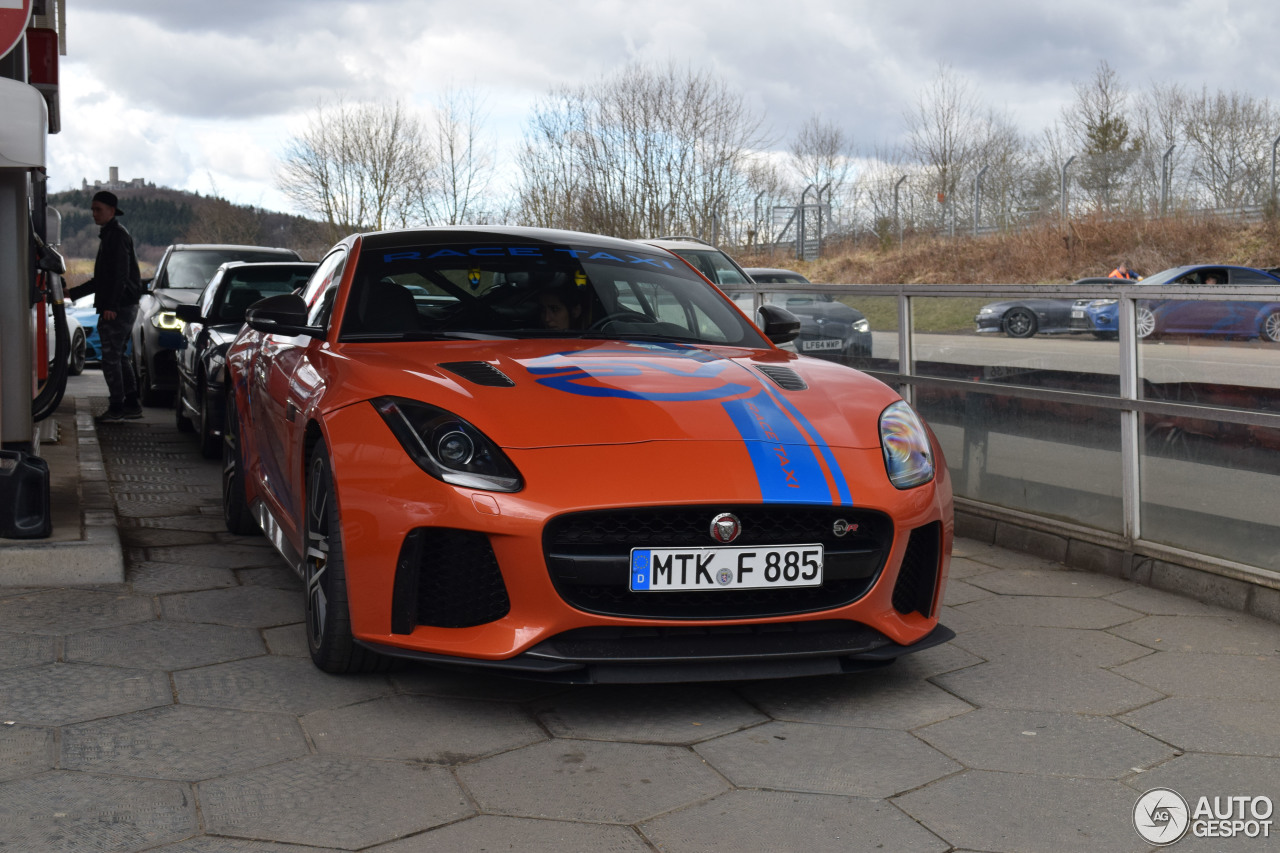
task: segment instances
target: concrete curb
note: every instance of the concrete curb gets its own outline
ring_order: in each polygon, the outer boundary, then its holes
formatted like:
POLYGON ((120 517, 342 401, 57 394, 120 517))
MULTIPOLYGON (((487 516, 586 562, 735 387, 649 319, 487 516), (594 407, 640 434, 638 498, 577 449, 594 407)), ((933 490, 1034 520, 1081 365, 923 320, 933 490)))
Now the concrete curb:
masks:
POLYGON ((79 530, 63 531, 55 529, 53 537, 43 540, 0 540, 0 587, 39 587, 123 583, 125 578, 124 559, 114 502, 111 494, 89 399, 76 397, 74 421, 74 462, 68 459, 55 468, 51 465, 51 479, 78 479, 78 489, 68 490, 77 495, 79 503, 79 530))

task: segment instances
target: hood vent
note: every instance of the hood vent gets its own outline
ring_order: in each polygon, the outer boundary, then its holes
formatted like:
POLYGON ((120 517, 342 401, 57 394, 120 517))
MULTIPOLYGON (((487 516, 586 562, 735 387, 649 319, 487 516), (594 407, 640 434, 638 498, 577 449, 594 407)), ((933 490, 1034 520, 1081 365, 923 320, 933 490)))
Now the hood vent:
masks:
POLYGON ((807 390, 807 384, 795 371, 787 367, 772 365, 755 364, 756 369, 771 379, 779 386, 785 390, 792 391, 798 391, 807 390))
POLYGON ((473 383, 481 386, 494 387, 515 387, 515 382, 500 370, 488 362, 478 361, 466 361, 464 362, 440 363, 439 367, 473 383))

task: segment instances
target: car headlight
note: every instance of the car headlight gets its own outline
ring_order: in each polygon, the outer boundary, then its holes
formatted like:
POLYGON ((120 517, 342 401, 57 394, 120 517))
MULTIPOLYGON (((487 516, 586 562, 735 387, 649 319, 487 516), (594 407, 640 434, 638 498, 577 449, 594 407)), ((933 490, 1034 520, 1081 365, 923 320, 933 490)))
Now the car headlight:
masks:
POLYGON ((171 330, 180 331, 184 329, 186 324, 182 319, 178 318, 175 312, 171 311, 162 311, 155 314, 151 317, 151 321, 152 325, 161 330, 171 330))
POLYGON ((852 326, 855 331, 861 333, 866 333, 870 331, 869 321, 866 319, 861 319, 854 322, 852 326))
POLYGON ((881 413, 879 425, 881 442, 887 474, 892 484, 899 489, 907 489, 930 482, 934 477, 934 463, 928 433, 919 417, 905 401, 899 401, 890 405, 881 413))
POLYGON ((1087 307, 1098 309, 1108 306, 1117 304, 1118 300, 1114 299, 1100 299, 1098 300, 1094 300, 1088 303, 1087 307))
POLYGON ((988 307, 983 307, 978 312, 979 316, 985 315, 989 315, 997 313, 994 308, 988 307))
POLYGON ((449 484, 492 491, 515 492, 523 487, 522 479, 514 465, 497 446, 470 423, 442 409, 420 402, 398 397, 380 397, 370 401, 414 462, 427 473, 449 484))

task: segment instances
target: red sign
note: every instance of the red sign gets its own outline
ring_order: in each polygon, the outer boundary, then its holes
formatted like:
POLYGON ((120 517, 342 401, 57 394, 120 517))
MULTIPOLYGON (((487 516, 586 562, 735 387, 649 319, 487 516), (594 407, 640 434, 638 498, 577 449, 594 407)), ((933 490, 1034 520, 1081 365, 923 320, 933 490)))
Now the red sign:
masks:
POLYGON ((14 47, 23 36, 28 24, 32 9, 32 0, 0 0, 0 58, 6 56, 14 47))

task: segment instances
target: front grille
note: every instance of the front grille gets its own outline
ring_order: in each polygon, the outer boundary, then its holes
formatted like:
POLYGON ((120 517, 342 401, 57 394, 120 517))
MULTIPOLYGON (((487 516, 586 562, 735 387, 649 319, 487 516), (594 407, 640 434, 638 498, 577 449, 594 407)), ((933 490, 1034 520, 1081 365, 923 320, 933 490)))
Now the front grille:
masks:
POLYGON ((723 619, 773 616, 820 611, 848 604, 865 594, 881 572, 893 541, 893 522, 881 513, 842 507, 777 505, 638 508, 583 512, 554 518, 544 529, 543 548, 552 582, 566 603, 588 612, 625 617, 679 619, 723 619), (629 590, 631 548, 715 546, 709 532, 712 517, 721 512, 732 512, 741 520, 743 531, 735 546, 822 543, 825 551, 824 582, 822 587, 717 591, 633 592, 629 590), (842 519, 857 528, 842 536, 834 534, 835 521, 842 519))
POLYGON ((510 611, 510 602, 497 561, 487 536, 478 532, 445 528, 417 528, 406 537, 399 556, 393 590, 392 613, 392 633, 408 634, 418 625, 447 628, 472 627, 501 619, 510 611))
POLYGON ((940 523, 935 522, 912 530, 893 593, 892 602, 894 609, 903 614, 917 612, 926 617, 931 617, 939 568, 941 528, 940 523))

